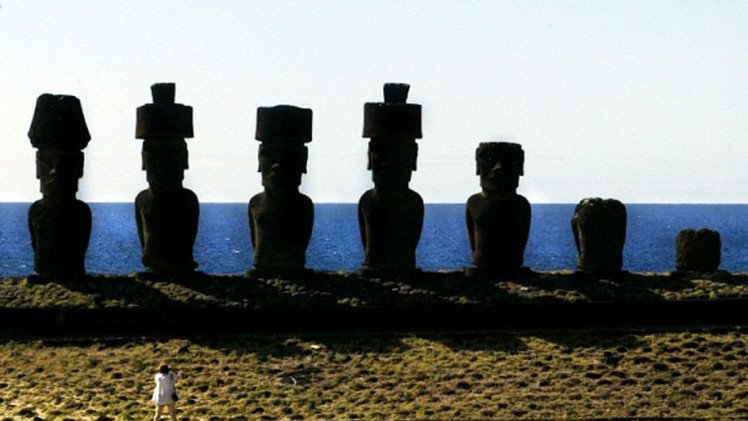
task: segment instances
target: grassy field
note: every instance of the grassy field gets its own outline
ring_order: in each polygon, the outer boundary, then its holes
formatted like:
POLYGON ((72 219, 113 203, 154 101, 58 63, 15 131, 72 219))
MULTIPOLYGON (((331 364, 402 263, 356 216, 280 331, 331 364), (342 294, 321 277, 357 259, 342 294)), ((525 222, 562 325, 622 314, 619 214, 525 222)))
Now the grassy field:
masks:
POLYGON ((154 413, 149 399, 157 365, 162 359, 187 375, 179 385, 179 420, 414 418, 449 419, 636 417, 748 417, 748 364, 745 330, 731 329, 650 331, 498 332, 393 335, 249 336, 202 339, 151 339, 139 338, 84 340, 1 340, 0 354, 0 419, 132 419, 146 419, 154 413))

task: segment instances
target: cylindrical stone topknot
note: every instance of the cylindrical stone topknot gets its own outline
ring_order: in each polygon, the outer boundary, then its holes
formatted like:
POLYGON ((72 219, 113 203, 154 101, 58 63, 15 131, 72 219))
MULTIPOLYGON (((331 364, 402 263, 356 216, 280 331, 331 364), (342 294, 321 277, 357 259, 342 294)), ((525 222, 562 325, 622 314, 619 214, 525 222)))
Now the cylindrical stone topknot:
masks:
POLYGON ((193 138, 193 130, 192 107, 175 103, 175 83, 158 83, 151 86, 151 92, 154 103, 146 104, 137 108, 136 139, 144 139, 164 137, 193 138))
POLYGON ((385 103, 392 103, 405 104, 407 101, 408 94, 410 86, 409 84, 399 83, 385 83, 383 88, 384 92, 384 99, 385 103))
POLYGON ((490 162, 494 161, 498 158, 507 165, 509 170, 520 175, 524 175, 524 151, 520 144, 508 142, 481 142, 477 148, 475 156, 476 160, 477 168, 476 174, 480 174, 480 167, 483 162, 490 162))
POLYGON ((721 256, 721 240, 719 232, 703 228, 698 230, 688 229, 683 230, 676 236, 676 271, 715 272, 719 267, 721 256))
POLYGON ((312 141, 312 110, 307 108, 302 108, 290 105, 278 105, 271 107, 258 107, 257 112, 256 139, 261 142, 272 141, 295 141, 305 143, 312 141))
POLYGON ((157 104, 175 104, 175 83, 158 83, 151 85, 151 87, 153 102, 157 104))
POLYGON ((422 138, 421 123, 421 104, 406 104, 409 88, 409 84, 387 83, 384 87, 385 102, 364 103, 364 119, 363 138, 381 138, 414 139, 422 138))
POLYGON ((44 94, 38 97, 28 136, 33 146, 37 148, 51 147, 63 150, 79 151, 85 148, 91 138, 84 118, 80 101, 75 96, 44 94))

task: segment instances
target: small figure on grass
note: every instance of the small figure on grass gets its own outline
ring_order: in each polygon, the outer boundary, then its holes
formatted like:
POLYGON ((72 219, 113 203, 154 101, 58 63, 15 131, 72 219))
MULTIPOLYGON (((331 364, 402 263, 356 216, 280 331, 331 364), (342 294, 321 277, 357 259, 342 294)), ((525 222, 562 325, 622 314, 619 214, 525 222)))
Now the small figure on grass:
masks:
POLYGON ((175 386, 176 381, 184 377, 177 373, 171 371, 170 367, 166 364, 161 364, 158 371, 155 376, 155 381, 156 385, 151 400, 156 404, 156 413, 154 417, 154 421, 160 420, 161 416, 164 415, 164 407, 168 408, 169 415, 172 421, 176 421, 176 403, 178 399, 175 386))

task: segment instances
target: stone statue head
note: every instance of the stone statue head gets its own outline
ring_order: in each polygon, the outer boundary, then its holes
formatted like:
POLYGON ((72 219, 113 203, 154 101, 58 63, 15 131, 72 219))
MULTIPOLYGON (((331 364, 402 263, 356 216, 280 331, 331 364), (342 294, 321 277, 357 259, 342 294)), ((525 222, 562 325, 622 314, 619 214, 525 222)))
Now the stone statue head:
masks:
POLYGON ((401 83, 386 83, 383 88, 384 96, 384 102, 370 102, 364 104, 364 119, 363 138, 370 138, 367 169, 372 170, 372 176, 375 186, 379 188, 398 187, 407 187, 413 173, 416 169, 418 146, 414 140, 422 137, 421 126, 421 105, 407 102, 410 85, 401 83))
POLYGON ((487 142, 485 143, 480 143, 476 151, 476 174, 480 176, 480 185, 484 190, 495 191, 515 191, 519 182, 519 177, 523 175, 524 157, 524 152, 519 144, 504 142, 487 142))
POLYGON ((37 151, 36 158, 36 176, 40 181, 40 190, 43 195, 59 196, 66 195, 74 195, 78 189, 78 179, 83 176, 83 167, 84 157, 82 152, 78 151, 69 151, 52 148, 44 148, 37 151))
POLYGON ((303 144, 312 141, 312 110, 288 105, 278 105, 271 107, 258 107, 257 114, 256 139, 261 142, 258 155, 259 166, 258 171, 262 173, 262 183, 265 188, 275 191, 297 191, 301 181, 301 175, 306 172, 306 167, 308 156, 308 148, 303 144))
POLYGON ((186 143, 184 139, 193 137, 193 130, 192 107, 186 105, 175 103, 175 83, 156 83, 151 86, 152 103, 145 104, 137 108, 136 115, 136 138, 144 140, 142 148, 142 169, 146 171, 148 184, 152 190, 166 190, 182 188, 182 181, 184 177, 184 171, 189 168, 188 163, 188 152, 186 143))
POLYGON ((150 186, 157 189, 181 188, 185 170, 189 168, 188 163, 188 151, 186 142, 180 139, 174 139, 168 142, 162 140, 160 141, 144 141, 142 151, 142 169, 146 171, 147 176, 147 180, 150 186))
POLYGON ((404 139, 397 140, 373 138, 369 143, 367 170, 368 169, 372 171, 372 176, 375 186, 380 187, 388 187, 407 186, 411 179, 412 172, 416 170, 416 166, 418 151, 418 145, 412 140, 409 141, 404 139))
POLYGON ((308 156, 308 148, 299 142, 266 142, 260 145, 258 157, 259 163, 258 171, 262 173, 262 184, 265 188, 269 189, 285 191, 290 190, 296 190, 300 184, 302 174, 306 172, 306 167, 308 156))
POLYGON ((75 96, 44 94, 38 97, 31 125, 28 134, 33 147, 39 148, 36 155, 37 170, 36 175, 40 182, 40 190, 44 196, 74 196, 78 188, 78 179, 82 177, 84 156, 81 150, 85 148, 90 140, 90 137, 79 100, 75 96))

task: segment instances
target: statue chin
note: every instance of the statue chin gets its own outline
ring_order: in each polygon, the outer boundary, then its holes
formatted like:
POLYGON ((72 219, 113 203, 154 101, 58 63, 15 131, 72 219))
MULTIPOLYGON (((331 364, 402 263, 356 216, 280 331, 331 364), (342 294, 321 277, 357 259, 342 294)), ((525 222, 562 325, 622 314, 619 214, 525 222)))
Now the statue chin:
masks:
POLYGON ((518 186, 518 177, 482 177, 481 180, 480 185, 483 190, 500 192, 509 193, 515 193, 518 186))
POLYGON ((373 176, 373 182, 377 188, 407 188, 410 181, 411 175, 410 173, 396 173, 376 174, 376 172, 373 176))
POLYGON ((298 191, 298 187, 300 184, 301 178, 300 173, 298 176, 288 177, 275 177, 267 176, 263 177, 262 184, 265 189, 279 192, 298 191))

